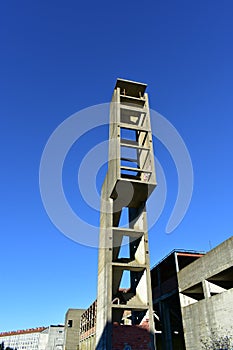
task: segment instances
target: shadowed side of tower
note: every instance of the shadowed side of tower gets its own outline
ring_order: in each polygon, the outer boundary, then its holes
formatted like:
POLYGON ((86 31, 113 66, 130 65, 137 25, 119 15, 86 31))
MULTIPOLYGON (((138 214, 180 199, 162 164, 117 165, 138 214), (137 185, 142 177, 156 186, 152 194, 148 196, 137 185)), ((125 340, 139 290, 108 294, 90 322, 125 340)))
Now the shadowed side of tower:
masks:
POLYGON ((145 92, 147 85, 140 83, 118 79, 113 94, 110 110, 109 149, 108 171, 102 187, 101 200, 100 234, 99 249, 98 274, 97 316, 96 329, 96 350, 102 350, 139 349, 144 350, 155 349, 153 313, 152 303, 149 256, 146 205, 147 200, 156 185, 152 138, 150 120, 148 96, 145 92), (128 275, 127 288, 122 284, 128 275), (125 226, 120 225, 124 214, 125 226))

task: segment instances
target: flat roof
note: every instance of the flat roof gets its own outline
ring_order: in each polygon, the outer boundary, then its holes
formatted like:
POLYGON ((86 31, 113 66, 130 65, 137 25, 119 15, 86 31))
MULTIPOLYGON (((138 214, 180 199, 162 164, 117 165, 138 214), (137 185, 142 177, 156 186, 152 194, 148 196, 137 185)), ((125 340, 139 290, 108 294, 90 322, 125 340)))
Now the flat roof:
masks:
POLYGON ((115 89, 119 87, 123 90, 125 90, 126 95, 138 97, 140 92, 143 97, 145 91, 147 87, 147 84, 142 83, 129 80, 122 79, 118 78, 115 87, 115 89))
POLYGON ((39 333, 43 331, 49 327, 37 327, 39 328, 34 328, 22 330, 13 331, 3 332, 0 333, 0 337, 16 335, 18 335, 32 333, 39 333))
POLYGON ((151 271, 163 262, 169 258, 176 253, 177 253, 178 256, 195 257, 201 257, 205 255, 207 253, 203 251, 190 250, 178 249, 174 249, 163 258, 155 264, 152 266, 151 271))

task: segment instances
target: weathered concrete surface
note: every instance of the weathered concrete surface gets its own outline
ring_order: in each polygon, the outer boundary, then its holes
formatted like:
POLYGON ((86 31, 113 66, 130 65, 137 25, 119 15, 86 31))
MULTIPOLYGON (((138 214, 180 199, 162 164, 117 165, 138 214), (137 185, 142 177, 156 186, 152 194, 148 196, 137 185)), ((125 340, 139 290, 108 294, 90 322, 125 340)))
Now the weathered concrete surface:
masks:
MULTIPOLYGON (((98 276, 97 312, 96 333, 96 350, 112 350, 112 343, 115 338, 113 325, 127 323, 127 330, 131 329, 129 323, 131 322, 132 326, 139 325, 146 313, 148 312, 148 333, 146 339, 146 348, 154 350, 154 329, 150 271, 146 209, 145 202, 155 187, 156 183, 148 98, 145 92, 146 84, 118 79, 114 91, 110 111, 109 144, 109 154, 108 171, 102 187, 101 200, 100 232, 99 247, 98 276), (124 235, 129 238, 129 257, 122 259, 119 254, 121 243, 124 235), (130 290, 119 290, 124 271, 130 271, 130 290), (124 207, 128 210, 128 228, 119 228, 119 222, 124 207)), ((141 342, 134 346, 134 350, 141 349, 141 342)))
POLYGON ((211 335, 211 331, 216 332, 219 336, 223 336, 230 335, 233 337, 233 289, 229 290, 229 291, 213 296, 210 298, 202 300, 196 303, 186 307, 182 308, 182 312, 186 347, 187 350, 201 350, 201 340, 209 339, 211 335))
POLYGON ((210 338, 213 331, 220 336, 231 336, 233 342, 233 237, 230 238, 201 258, 197 260, 183 269, 178 274, 178 280, 184 332, 186 347, 187 350, 197 350, 201 349, 201 340, 206 340, 210 338))
POLYGON ((85 310, 83 309, 68 309, 68 310, 65 317, 65 350, 70 350, 79 349, 79 345, 78 347, 80 336, 80 318, 82 314, 85 310))
POLYGON ((199 259, 195 261, 191 264, 183 269, 178 273, 179 282, 179 286, 180 290, 184 290, 194 285, 199 283, 200 281, 205 280, 214 275, 222 271, 227 269, 229 267, 233 266, 233 237, 231 237, 199 259))

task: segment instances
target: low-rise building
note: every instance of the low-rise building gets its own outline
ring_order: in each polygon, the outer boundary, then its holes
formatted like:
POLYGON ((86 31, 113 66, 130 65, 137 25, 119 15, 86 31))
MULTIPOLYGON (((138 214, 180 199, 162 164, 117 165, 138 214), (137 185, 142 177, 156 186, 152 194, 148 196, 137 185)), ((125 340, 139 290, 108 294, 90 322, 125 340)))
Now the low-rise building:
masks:
POLYGON ((48 334, 42 332, 46 331, 46 327, 40 327, 38 328, 30 329, 7 332, 4 332, 0 333, 0 343, 4 343, 5 348, 8 347, 19 350, 47 350, 45 349, 47 342, 48 338, 48 334))
POLYGON ((0 333, 0 344, 4 343, 5 348, 8 347, 19 350, 62 350, 64 343, 64 325, 58 325, 56 326, 52 325, 48 327, 42 327, 23 330, 14 331, 8 332, 4 332, 0 333))

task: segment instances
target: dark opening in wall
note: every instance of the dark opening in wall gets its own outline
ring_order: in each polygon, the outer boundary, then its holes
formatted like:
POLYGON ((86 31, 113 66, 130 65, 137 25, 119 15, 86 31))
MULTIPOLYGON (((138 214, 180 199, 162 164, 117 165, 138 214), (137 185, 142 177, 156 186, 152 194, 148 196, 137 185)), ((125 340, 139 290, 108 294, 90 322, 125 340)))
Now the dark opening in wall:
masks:
POLYGON ((67 325, 70 329, 73 325, 73 320, 68 320, 67 325))
POLYGON ((182 290, 182 295, 183 294, 197 301, 204 299, 204 295, 202 283, 201 282, 197 284, 183 291, 182 290))
POLYGON ((233 267, 231 267, 207 279, 207 281, 212 283, 226 290, 233 288, 233 267))

